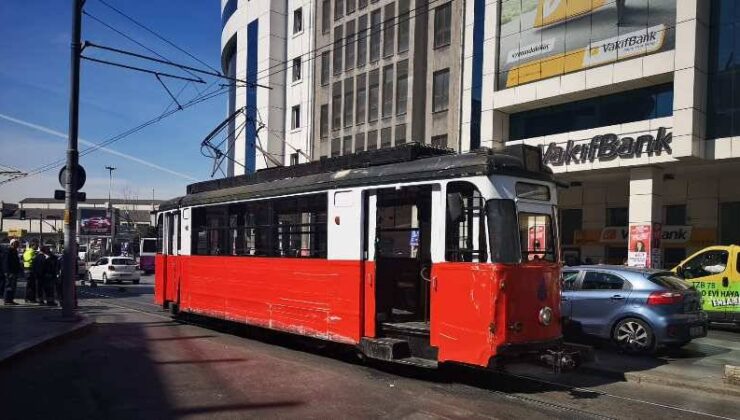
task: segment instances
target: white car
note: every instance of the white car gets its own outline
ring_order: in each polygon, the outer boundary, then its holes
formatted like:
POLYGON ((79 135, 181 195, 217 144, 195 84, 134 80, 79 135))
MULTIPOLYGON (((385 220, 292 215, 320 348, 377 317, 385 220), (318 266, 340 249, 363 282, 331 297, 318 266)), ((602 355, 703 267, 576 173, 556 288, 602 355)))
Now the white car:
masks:
POLYGON ((88 268, 87 280, 91 283, 94 281, 101 281, 105 284, 109 284, 113 282, 132 281, 133 284, 138 284, 140 281, 140 275, 136 268, 136 263, 133 258, 125 257, 102 257, 88 268))

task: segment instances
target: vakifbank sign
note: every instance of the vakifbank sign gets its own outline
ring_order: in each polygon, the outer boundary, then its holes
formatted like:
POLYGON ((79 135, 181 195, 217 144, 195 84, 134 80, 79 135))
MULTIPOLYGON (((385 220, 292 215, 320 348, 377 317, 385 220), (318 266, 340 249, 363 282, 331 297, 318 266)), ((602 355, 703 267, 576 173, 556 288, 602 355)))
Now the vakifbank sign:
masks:
POLYGON ((543 162, 548 165, 559 166, 598 161, 610 161, 616 159, 626 159, 639 158, 643 156, 659 156, 663 154, 672 154, 672 134, 664 127, 660 127, 655 136, 651 134, 644 134, 637 136, 626 136, 620 137, 612 133, 594 136, 591 140, 581 141, 570 140, 565 143, 551 143, 543 149, 543 162))
POLYGON ((640 0, 636 1, 614 0, 509 0, 502 3, 499 60, 499 85, 502 89, 635 57, 673 49, 675 44, 676 0, 640 0))

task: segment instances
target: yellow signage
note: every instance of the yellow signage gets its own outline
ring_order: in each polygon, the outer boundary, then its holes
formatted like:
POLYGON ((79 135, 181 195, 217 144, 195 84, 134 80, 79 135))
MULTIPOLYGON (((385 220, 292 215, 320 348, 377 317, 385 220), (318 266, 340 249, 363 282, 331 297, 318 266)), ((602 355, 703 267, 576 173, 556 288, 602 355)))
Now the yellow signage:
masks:
POLYGON ((535 27, 542 27, 562 22, 588 14, 604 6, 606 0, 540 0, 538 3, 537 13, 535 19, 535 27))

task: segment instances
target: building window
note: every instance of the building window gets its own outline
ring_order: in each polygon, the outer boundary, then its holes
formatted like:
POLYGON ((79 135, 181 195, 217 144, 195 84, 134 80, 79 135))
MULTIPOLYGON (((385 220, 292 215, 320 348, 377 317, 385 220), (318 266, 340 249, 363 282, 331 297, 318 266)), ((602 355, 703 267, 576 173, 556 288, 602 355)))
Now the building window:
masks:
POLYGON ((293 166, 299 164, 299 153, 297 152, 290 154, 290 166, 293 166))
POLYGON ((397 48, 399 53, 406 52, 409 48, 409 37, 410 23, 409 4, 409 0, 399 0, 398 31, 397 48))
POLYGON ((620 207, 618 208, 607 208, 606 223, 608 227, 627 227, 629 223, 629 207, 620 207))
POLYGON ((368 122, 372 122, 377 121, 378 117, 379 105, 379 74, 378 70, 374 70, 370 73, 369 78, 368 101, 369 102, 368 109, 368 122))
POLYGON ((438 136, 433 136, 431 139, 431 144, 433 147, 440 148, 447 148, 447 135, 436 135, 438 136))
MULTIPOLYGON (((342 71, 342 57, 343 35, 343 26, 339 26, 334 28, 334 46, 333 69, 334 75, 339 75, 342 71)), ((341 4, 341 1, 336 2, 341 4)))
POLYGON ((665 206, 665 214, 664 221, 666 225, 685 225, 687 221, 687 209, 686 205, 683 204, 679 205, 669 205, 665 206))
POLYGON ((357 76, 357 86, 355 118, 355 124, 361 124, 365 122, 366 104, 366 74, 362 74, 357 76))
POLYGON ((331 142, 331 150, 330 154, 332 158, 333 157, 340 156, 341 152, 341 139, 337 137, 338 138, 333 138, 331 142))
POLYGON ((708 72, 707 115, 707 138, 726 138, 740 135, 740 6, 736 0, 712 0, 710 7, 709 46, 708 56, 709 60, 708 72))
POLYGON ((341 114, 342 106, 341 102, 342 98, 342 82, 334 82, 332 89, 332 129, 337 130, 341 128, 341 114))
POLYGON ((326 51, 322 52, 321 59, 321 86, 325 86, 329 84, 330 72, 330 52, 326 51))
POLYGON ((510 114, 510 121, 509 140, 516 140, 619 124, 670 116, 673 112, 673 84, 669 83, 615 94, 510 114))
POLYGON ((406 114, 408 90, 408 60, 398 62, 397 67, 396 96, 396 115, 402 115, 406 114))
POLYGON ((435 9, 434 24, 434 48, 438 48, 444 46, 449 45, 451 41, 451 2, 440 6, 435 9))
MULTIPOLYGON (((354 12, 355 10, 355 0, 346 0, 346 14, 348 15, 354 12)), ((338 0, 340 1, 342 0, 338 0)))
POLYGON ((367 15, 363 15, 358 18, 357 31, 357 68, 366 65, 367 55, 367 15))
POLYGON ((368 1, 366 0, 358 0, 358 8, 361 9, 365 9, 363 8, 367 7, 368 1))
POLYGON ((228 0, 222 12, 222 26, 225 26, 231 16, 236 12, 238 3, 238 0, 228 0))
POLYGON ((355 60, 355 21, 353 20, 346 23, 345 28, 346 32, 345 47, 345 70, 349 70, 354 68, 355 60))
POLYGON ((335 0, 334 7, 334 20, 338 20, 339 19, 343 16, 344 12, 343 13, 344 1, 342 0, 335 0))
POLYGON ((360 132, 362 133, 357 133, 355 136, 355 149, 354 147, 355 152, 360 152, 365 150, 365 133, 360 132))
POLYGON ((433 74, 433 101, 432 108, 433 112, 444 111, 448 109, 449 95, 449 68, 444 70, 438 71, 433 74))
POLYGON ((301 127, 301 120, 300 105, 297 105, 292 107, 291 114, 291 128, 293 129, 297 129, 301 127))
POLYGON ((320 138, 328 138, 328 120, 329 108, 328 104, 323 104, 325 105, 321 105, 320 112, 320 138))
POLYGON ((396 126, 395 131, 395 146, 401 145, 406 143, 406 124, 400 124, 396 126))
POLYGON ((327 35, 330 31, 331 26, 330 13, 330 0, 323 0, 322 5, 322 33, 327 35))
POLYGON ((349 127, 353 124, 353 120, 354 99, 353 95, 354 91, 354 85, 353 87, 354 80, 353 78, 349 78, 344 80, 344 126, 349 127))
POLYGON ((377 130, 372 130, 367 133, 367 145, 366 150, 369 150, 368 151, 377 149, 377 130))
POLYGON ((347 155, 352 153, 352 136, 345 136, 343 140, 343 155, 347 155))
POLYGON ((583 211, 582 209, 563 209, 560 211, 561 233, 561 241, 563 245, 576 245, 576 233, 582 229, 583 211))
POLYGON ((390 127, 386 127, 381 129, 381 143, 380 147, 383 148, 387 148, 392 146, 392 128, 390 127))
POLYGON ((293 82, 295 82, 301 80, 301 57, 293 59, 292 70, 292 78, 293 82))
POLYGON ((379 9, 372 12, 371 15, 370 29, 371 33, 370 38, 370 62, 374 62, 378 60, 380 56, 381 38, 381 10, 379 9))
POLYGON ((392 115, 393 97, 393 65, 388 65, 383 68, 383 80, 382 117, 388 117, 392 115))
POLYGON ((385 6, 385 15, 383 39, 383 51, 384 57, 392 56, 394 54, 395 36, 395 3, 391 3, 385 6))
POLYGON ((302 13, 302 8, 297 8, 299 9, 294 10, 293 17, 293 34, 296 34, 302 32, 303 28, 302 13))

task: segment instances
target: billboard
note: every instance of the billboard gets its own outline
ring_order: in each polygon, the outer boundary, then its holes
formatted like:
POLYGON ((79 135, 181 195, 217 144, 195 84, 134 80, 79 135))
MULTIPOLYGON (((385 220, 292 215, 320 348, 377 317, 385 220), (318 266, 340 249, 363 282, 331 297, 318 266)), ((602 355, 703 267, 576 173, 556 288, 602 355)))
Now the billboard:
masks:
POLYGON ((84 236, 110 236, 112 224, 110 216, 106 209, 84 208, 80 210, 80 224, 79 235, 84 236))
POLYGON ((498 87, 503 89, 560 75, 635 57, 673 49, 675 40, 676 0, 503 0, 501 10, 498 87))

